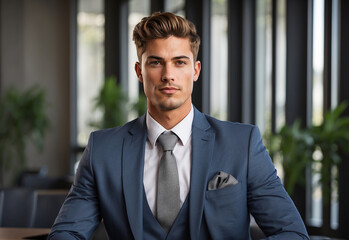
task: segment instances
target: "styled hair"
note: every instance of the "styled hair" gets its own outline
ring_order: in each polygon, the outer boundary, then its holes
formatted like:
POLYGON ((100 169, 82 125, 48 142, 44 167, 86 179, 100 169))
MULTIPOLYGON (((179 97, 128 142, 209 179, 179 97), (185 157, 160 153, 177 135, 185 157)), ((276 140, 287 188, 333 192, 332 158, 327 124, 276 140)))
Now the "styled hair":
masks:
POLYGON ((133 33, 133 39, 135 43, 137 51, 138 59, 141 60, 141 56, 145 51, 147 42, 154 39, 164 39, 173 36, 181 38, 189 38, 191 49, 193 55, 194 61, 196 61, 199 49, 200 42, 200 38, 196 31, 194 24, 188 20, 169 12, 161 13, 157 12, 148 17, 144 17, 135 27, 133 33))

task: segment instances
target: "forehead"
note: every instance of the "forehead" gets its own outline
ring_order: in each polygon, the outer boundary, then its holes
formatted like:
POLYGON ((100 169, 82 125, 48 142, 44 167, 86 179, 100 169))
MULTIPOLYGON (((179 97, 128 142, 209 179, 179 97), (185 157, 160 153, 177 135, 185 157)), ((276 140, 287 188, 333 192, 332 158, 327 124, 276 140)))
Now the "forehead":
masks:
POLYGON ((147 42, 144 53, 142 54, 142 58, 146 58, 149 56, 154 56, 165 58, 169 57, 182 56, 180 55, 186 56, 193 59, 193 55, 191 51, 191 47, 189 38, 180 38, 172 36, 171 37, 163 39, 154 39, 147 42))

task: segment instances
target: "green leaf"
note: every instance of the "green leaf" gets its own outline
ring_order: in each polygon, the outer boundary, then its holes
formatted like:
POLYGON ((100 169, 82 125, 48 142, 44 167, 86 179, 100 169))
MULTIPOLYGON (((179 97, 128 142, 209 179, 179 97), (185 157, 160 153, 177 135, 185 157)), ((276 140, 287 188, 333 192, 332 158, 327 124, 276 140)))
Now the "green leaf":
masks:
POLYGON ((33 142, 36 147, 40 150, 42 149, 44 136, 49 128, 49 120, 46 113, 46 109, 47 105, 44 90, 36 85, 28 89, 21 92, 17 89, 13 87, 6 89, 0 100, 0 163, 3 170, 16 166, 21 169, 24 166, 26 157, 24 153, 28 142, 33 142))
POLYGON ((116 126, 120 126, 126 123, 128 119, 128 114, 133 111, 138 116, 143 115, 146 111, 146 98, 142 95, 140 95, 138 101, 135 103, 130 103, 127 96, 123 91, 120 85, 118 85, 115 77, 110 77, 105 79, 105 81, 98 94, 93 101, 95 110, 98 110, 103 113, 101 119, 94 121, 90 121, 90 126, 95 127, 99 129, 106 128, 111 128, 116 126))

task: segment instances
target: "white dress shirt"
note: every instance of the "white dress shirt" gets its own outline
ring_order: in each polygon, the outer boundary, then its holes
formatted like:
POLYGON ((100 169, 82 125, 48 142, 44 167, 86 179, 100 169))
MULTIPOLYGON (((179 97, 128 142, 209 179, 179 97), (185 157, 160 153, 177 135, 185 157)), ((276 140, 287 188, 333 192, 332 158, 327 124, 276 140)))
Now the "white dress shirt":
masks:
MULTIPOLYGON (((163 152, 159 143, 157 145, 157 140, 160 135, 167 130, 152 118, 148 112, 146 115, 146 121, 148 136, 145 149, 144 170, 144 175, 143 180, 145 192, 149 206, 155 217, 156 215, 156 203, 157 187, 158 169, 161 157, 163 152)), ((190 178, 192 155, 191 156, 192 144, 191 138, 192 128, 192 124, 194 115, 193 106, 188 115, 179 123, 176 126, 169 130, 175 133, 179 137, 179 141, 176 144, 173 151, 176 161, 178 170, 180 190, 180 207, 184 202, 190 189, 190 178)))

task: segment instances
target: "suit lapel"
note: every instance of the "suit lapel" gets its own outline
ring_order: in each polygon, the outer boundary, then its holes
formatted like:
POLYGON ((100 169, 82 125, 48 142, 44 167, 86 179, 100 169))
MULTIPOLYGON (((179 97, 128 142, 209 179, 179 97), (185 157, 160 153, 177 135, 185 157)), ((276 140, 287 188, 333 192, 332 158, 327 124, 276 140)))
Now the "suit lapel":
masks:
POLYGON ((192 132, 192 159, 191 182, 190 190, 189 195, 189 221, 190 233, 191 239, 198 239, 199 230, 201 223, 203 215, 203 211, 206 188, 208 170, 213 156, 213 152, 215 139, 215 135, 210 126, 205 116, 197 110, 195 108, 193 125, 192 132))
POLYGON ((143 178, 144 158, 144 154, 146 138, 146 130, 144 116, 139 118, 133 127, 129 130, 129 134, 124 138, 123 147, 123 187, 125 199, 127 213, 131 229, 133 233, 135 239, 142 239, 143 227, 143 214, 143 178))

